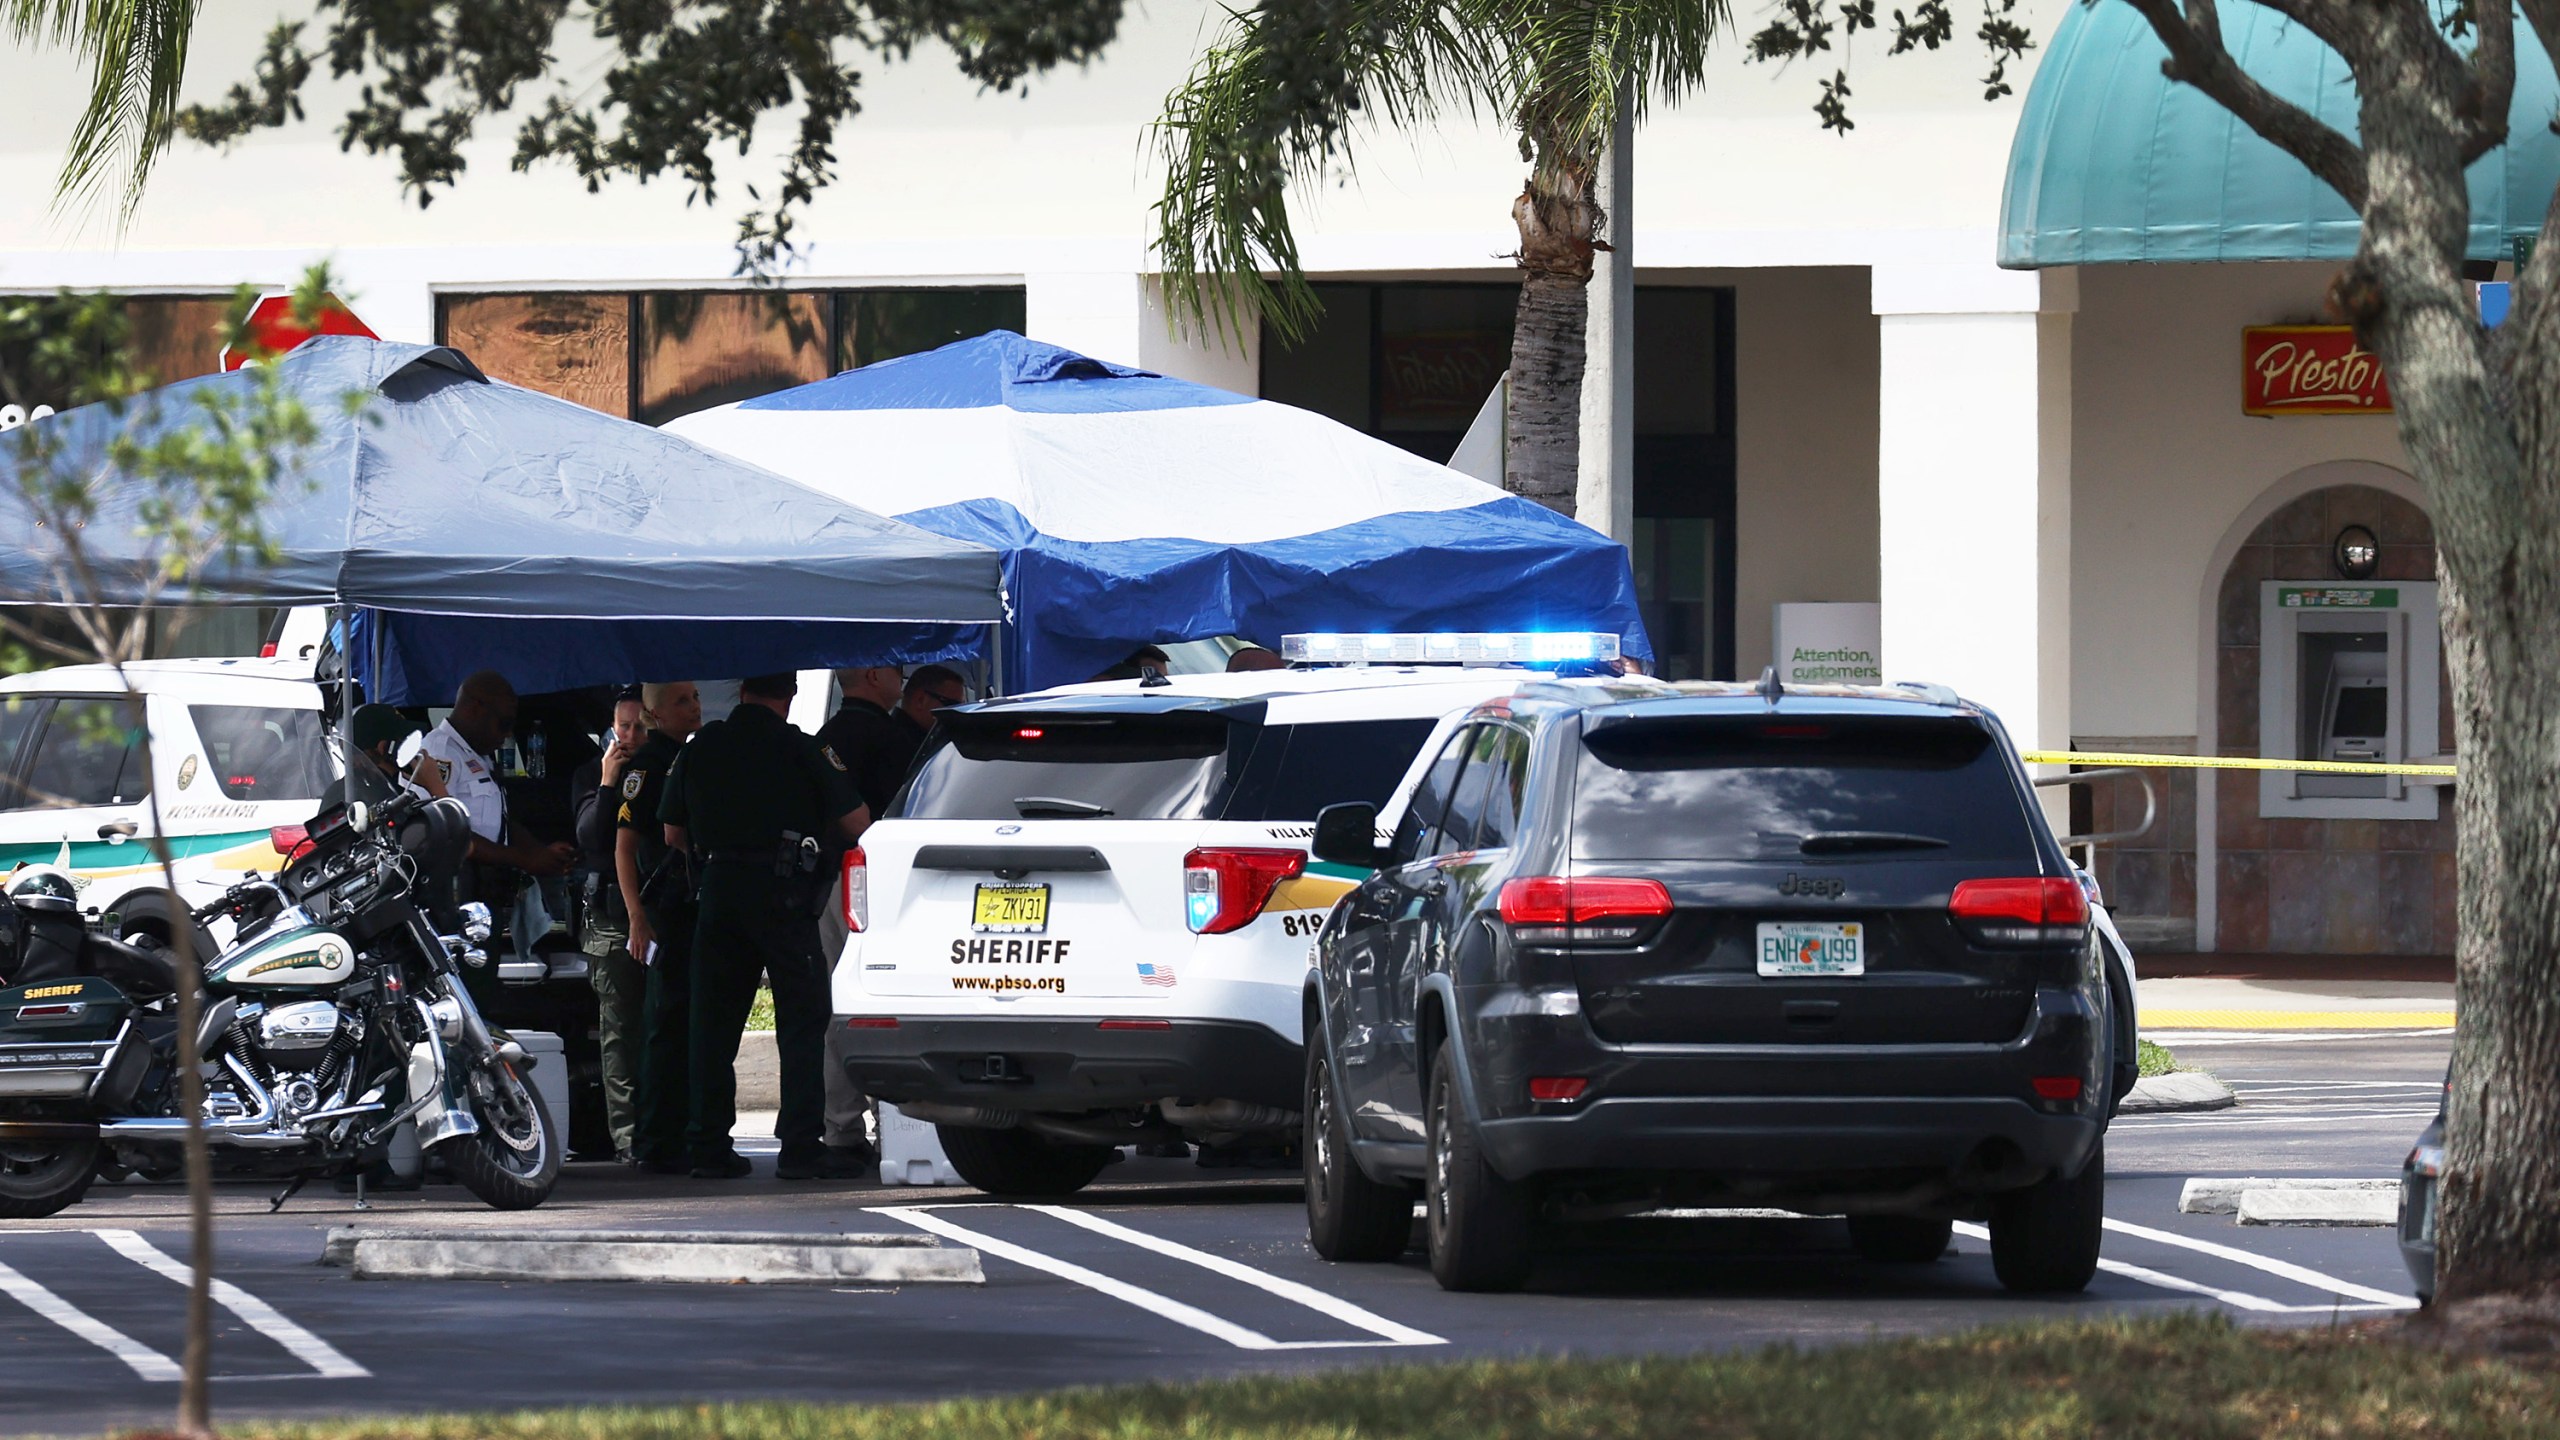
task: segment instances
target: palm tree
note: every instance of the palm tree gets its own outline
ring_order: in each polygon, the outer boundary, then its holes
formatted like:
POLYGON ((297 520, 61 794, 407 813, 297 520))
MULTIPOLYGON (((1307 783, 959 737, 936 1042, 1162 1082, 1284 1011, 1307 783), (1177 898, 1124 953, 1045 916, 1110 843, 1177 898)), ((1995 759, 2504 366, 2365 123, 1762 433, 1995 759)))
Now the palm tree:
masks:
POLYGON ((1622 108, 1675 97, 1700 83, 1710 39, 1731 18, 1723 0, 1265 0, 1232 14, 1227 31, 1170 97, 1156 130, 1169 165, 1155 245, 1175 317, 1191 329, 1237 336, 1258 315, 1286 342, 1304 338, 1322 309, 1301 268, 1287 203, 1291 187, 1352 163, 1353 142, 1367 127, 1424 128, 1445 115, 1500 114, 1516 130, 1528 177, 1512 205, 1521 277, 1507 400, 1506 488, 1569 515, 1574 512, 1588 284, 1606 220, 1594 198, 1601 156, 1622 108))

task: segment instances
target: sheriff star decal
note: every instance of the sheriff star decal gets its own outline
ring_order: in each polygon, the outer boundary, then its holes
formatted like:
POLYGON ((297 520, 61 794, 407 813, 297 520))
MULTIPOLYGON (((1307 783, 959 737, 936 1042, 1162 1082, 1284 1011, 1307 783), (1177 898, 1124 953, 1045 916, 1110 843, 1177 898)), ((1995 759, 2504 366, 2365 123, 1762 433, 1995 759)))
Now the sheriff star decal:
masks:
POLYGON ((845 772, 847 767, 830 745, 821 745, 821 751, 830 765, 840 772, 845 772))

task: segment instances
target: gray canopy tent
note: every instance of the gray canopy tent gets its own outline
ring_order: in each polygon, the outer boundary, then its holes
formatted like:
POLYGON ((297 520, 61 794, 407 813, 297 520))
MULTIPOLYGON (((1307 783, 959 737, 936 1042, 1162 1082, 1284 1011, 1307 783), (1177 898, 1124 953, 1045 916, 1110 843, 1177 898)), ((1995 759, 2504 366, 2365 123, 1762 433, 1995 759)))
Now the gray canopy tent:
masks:
MULTIPOLYGON (((498 667, 525 693, 625 680, 749 674, 808 667, 917 662, 976 653, 1004 611, 997 553, 870 513, 673 435, 488 378, 458 350, 349 337, 317 337, 275 361, 279 377, 317 421, 320 433, 260 516, 274 559, 222 558, 202 575, 193 603, 338 606, 355 672, 373 700, 442 704, 470 670, 498 667)), ((202 419, 204 399, 256 383, 247 371, 164 386, 121 410, 86 405, 0 436, 0 473, 43 462, 87 477, 99 511, 84 530, 87 599, 114 606, 144 603, 159 559, 139 523, 153 486, 117 470, 110 447, 119 435, 145 440, 202 419)), ((0 485, 0 533, 31 537, 0 555, 0 603, 64 604, 60 543, 38 525, 19 484, 0 485)))

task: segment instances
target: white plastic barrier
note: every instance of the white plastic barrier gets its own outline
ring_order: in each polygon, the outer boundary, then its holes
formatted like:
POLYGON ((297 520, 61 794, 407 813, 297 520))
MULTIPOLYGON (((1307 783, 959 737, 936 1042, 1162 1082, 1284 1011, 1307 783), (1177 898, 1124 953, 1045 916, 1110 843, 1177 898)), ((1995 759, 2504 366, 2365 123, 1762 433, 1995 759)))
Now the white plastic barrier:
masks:
POLYGON ((949 1164, 933 1124, 904 1116, 896 1106, 884 1102, 877 1106, 881 1160, 881 1182, 886 1185, 962 1185, 966 1183, 949 1164))
POLYGON ((550 1032, 510 1031, 512 1037, 533 1063, 530 1076, 535 1091, 549 1111, 556 1133, 556 1143, 565 1155, 569 1143, 570 1121, 569 1079, 563 1037, 550 1032))

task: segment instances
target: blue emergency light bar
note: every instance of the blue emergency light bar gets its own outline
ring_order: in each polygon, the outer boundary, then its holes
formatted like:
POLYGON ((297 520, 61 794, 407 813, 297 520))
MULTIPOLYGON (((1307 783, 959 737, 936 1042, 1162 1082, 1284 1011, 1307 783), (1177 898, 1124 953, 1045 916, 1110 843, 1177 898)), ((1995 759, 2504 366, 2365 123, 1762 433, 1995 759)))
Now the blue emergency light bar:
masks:
POLYGON ((1614 662, 1621 656, 1619 635, 1599 632, 1406 632, 1381 634, 1325 633, 1292 634, 1283 636, 1281 656, 1289 663, 1319 665, 1542 665, 1614 662))

